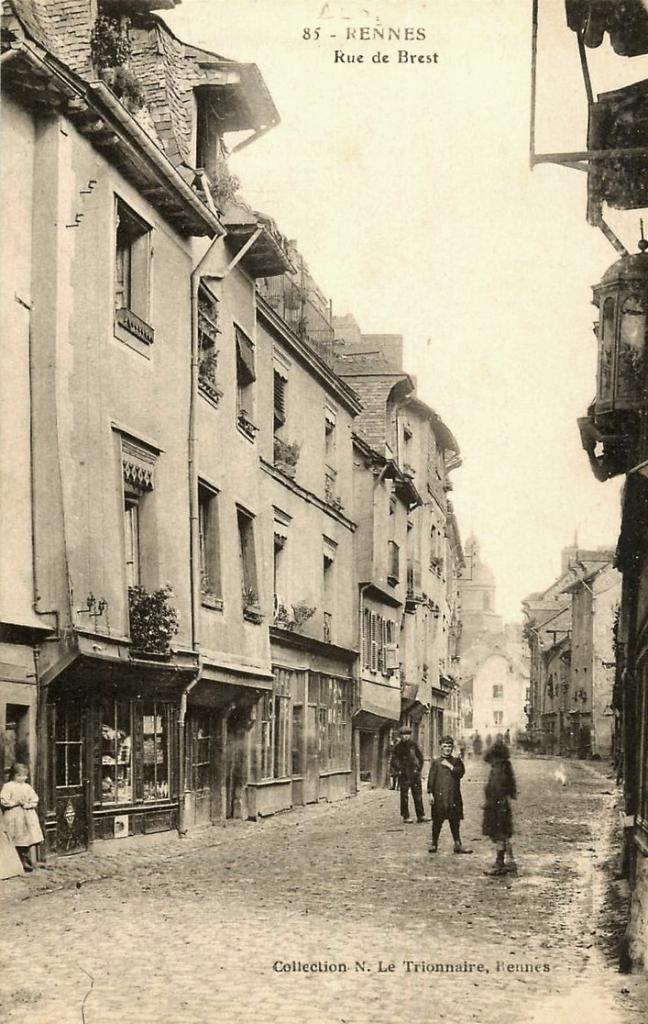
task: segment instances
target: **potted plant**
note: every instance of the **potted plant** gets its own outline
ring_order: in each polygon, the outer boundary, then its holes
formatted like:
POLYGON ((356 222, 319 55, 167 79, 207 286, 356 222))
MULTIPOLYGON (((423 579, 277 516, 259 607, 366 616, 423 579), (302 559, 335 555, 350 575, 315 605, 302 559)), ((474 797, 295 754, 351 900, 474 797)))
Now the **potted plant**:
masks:
POLYGON ((344 506, 341 496, 332 493, 328 493, 326 497, 327 503, 336 510, 340 512, 343 510, 344 506))
POLYGON ((144 106, 145 96, 144 91, 138 78, 128 66, 132 51, 132 45, 127 33, 123 31, 119 18, 101 15, 96 19, 91 35, 90 43, 92 58, 101 78, 132 113, 136 112, 144 106))
POLYGON ((300 629, 314 614, 316 610, 316 606, 310 606, 303 602, 299 602, 292 605, 293 619, 293 629, 300 629))
POLYGON ((239 429, 251 440, 254 441, 255 435, 259 428, 250 420, 246 409, 239 410, 237 420, 239 429))
POLYGON ((216 373, 218 362, 218 351, 214 348, 203 349, 200 357, 198 371, 198 379, 200 388, 216 405, 222 396, 223 392, 218 386, 216 380, 216 373))
POLYGON ((246 620, 257 623, 261 623, 263 616, 259 604, 258 594, 256 588, 249 586, 244 586, 242 592, 243 616, 246 620))
POLYGON ((294 478, 301 447, 297 442, 289 443, 284 441, 275 435, 274 440, 274 466, 290 478, 294 478))
POLYGON ((169 602, 173 593, 170 584, 152 592, 139 585, 128 588, 131 649, 132 654, 169 656, 171 639, 179 630, 179 620, 177 611, 169 602))

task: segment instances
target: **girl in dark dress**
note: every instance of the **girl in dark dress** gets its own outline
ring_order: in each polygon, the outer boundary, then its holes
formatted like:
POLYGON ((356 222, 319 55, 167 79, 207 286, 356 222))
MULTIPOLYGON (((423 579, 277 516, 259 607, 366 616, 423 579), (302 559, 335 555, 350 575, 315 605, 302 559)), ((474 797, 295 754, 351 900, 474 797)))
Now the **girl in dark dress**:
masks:
POLYGON ((494 865, 484 872, 489 875, 516 874, 517 870, 510 841, 513 831, 511 800, 516 798, 516 784, 508 748, 502 740, 498 739, 485 754, 485 761, 491 765, 489 777, 485 789, 485 801, 482 832, 492 840, 496 848, 496 859, 494 865))

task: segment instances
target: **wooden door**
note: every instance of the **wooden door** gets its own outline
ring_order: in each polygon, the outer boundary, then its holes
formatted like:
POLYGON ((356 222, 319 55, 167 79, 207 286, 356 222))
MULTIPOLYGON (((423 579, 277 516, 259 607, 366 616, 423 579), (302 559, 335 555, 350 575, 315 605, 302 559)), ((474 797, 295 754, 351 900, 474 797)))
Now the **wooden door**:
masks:
POLYGON ((235 708, 227 719, 226 758, 226 818, 242 817, 243 797, 243 791, 245 784, 245 747, 247 711, 241 708, 235 708))
POLYGON ((189 711, 187 717, 187 765, 186 770, 187 806, 187 827, 211 823, 212 815, 214 744, 213 715, 209 710, 195 708, 189 711))
POLYGON ((317 802, 319 798, 319 733, 318 706, 310 703, 307 708, 306 731, 306 753, 304 777, 304 799, 305 803, 317 802))
POLYGON ((88 806, 87 780, 85 770, 86 745, 85 740, 86 716, 79 704, 71 702, 50 707, 50 712, 53 728, 53 766, 54 802, 56 817, 56 852, 61 855, 72 854, 88 848, 88 806))

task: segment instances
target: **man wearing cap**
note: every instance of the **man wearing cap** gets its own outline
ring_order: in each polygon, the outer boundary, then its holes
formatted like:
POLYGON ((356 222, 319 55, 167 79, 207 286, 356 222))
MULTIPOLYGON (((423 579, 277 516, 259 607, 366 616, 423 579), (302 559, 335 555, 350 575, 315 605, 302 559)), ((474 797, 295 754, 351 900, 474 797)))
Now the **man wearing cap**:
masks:
POLYGON ((390 768, 390 773, 398 775, 400 792, 400 809, 403 822, 410 822, 408 794, 411 789, 418 823, 425 821, 425 814, 422 794, 421 773, 424 761, 423 755, 419 747, 412 739, 412 728, 405 726, 400 729, 400 739, 396 744, 392 753, 390 768))
POLYGON ((463 818, 463 805, 460 786, 460 781, 466 771, 461 757, 453 757, 454 739, 450 736, 444 736, 441 741, 441 756, 432 760, 428 780, 427 789, 430 796, 432 819, 432 842, 429 852, 436 853, 443 822, 448 820, 454 843, 454 853, 465 854, 473 852, 463 847, 460 835, 460 823, 463 818))

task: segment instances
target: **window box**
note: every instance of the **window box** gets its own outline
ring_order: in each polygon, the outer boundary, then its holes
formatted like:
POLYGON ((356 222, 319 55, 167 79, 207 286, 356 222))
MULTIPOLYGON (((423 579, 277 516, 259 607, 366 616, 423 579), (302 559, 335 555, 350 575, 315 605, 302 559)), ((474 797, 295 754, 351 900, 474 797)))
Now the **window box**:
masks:
POLYGON ((255 624, 260 624, 263 620, 264 617, 259 605, 243 605, 243 618, 247 621, 251 622, 255 624))
POLYGON ((264 617, 258 602, 258 595, 255 588, 251 587, 244 587, 242 592, 243 612, 244 619, 257 624, 261 623, 264 617))
POLYGON ((201 602, 202 606, 213 610, 222 611, 224 606, 223 599, 211 593, 203 591, 201 594, 201 602))
POLYGON ((296 476, 296 468, 299 458, 300 450, 300 446, 297 442, 289 443, 284 441, 275 435, 274 440, 274 464, 277 469, 285 475, 292 479, 296 476))
POLYGON ((217 351, 213 349, 204 352, 201 356, 198 369, 198 385, 200 390, 217 406, 224 392, 218 386, 216 380, 217 356, 217 351))
POLYGON ((317 609, 313 606, 308 606, 304 601, 291 605, 291 610, 289 611, 286 605, 278 602, 274 616, 273 623, 276 627, 290 631, 299 630, 312 616, 317 609))
POLYGON ((250 441, 254 442, 256 433, 258 432, 259 428, 249 419, 245 410, 241 410, 238 414, 237 422, 238 428, 250 441))
POLYGON ((405 462, 403 465, 402 470, 404 476, 409 479, 413 479, 415 475, 415 469, 409 463, 405 462))
POLYGON ((154 329, 131 310, 127 308, 120 308, 115 310, 114 321, 114 329, 119 338, 119 332, 123 331, 135 338, 139 341, 146 345, 151 345, 154 341, 154 329))
POLYGON ((327 504, 338 512, 342 512, 344 508, 344 505, 341 497, 330 492, 325 495, 325 500, 327 504))

